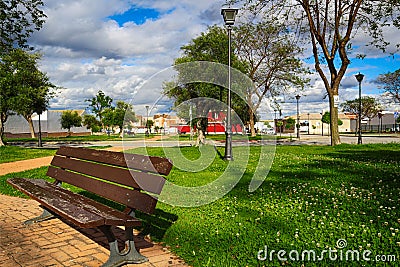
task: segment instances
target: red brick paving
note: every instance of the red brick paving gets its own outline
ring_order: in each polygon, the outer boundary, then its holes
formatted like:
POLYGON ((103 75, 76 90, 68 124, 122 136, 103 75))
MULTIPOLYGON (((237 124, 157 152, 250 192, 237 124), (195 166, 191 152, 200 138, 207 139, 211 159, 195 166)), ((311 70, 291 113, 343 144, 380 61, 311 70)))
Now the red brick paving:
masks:
MULTIPOLYGON (((59 219, 54 219, 28 226, 22 225, 23 221, 37 216, 41 214, 41 209, 36 201, 19 198, 0 195, 0 261, 2 267, 10 267, 21 266, 26 267, 63 266, 73 267, 77 266, 92 267, 97 267, 102 265, 108 258, 109 252, 107 242, 103 234, 95 229, 77 229, 64 222, 59 219)), ((141 253, 149 258, 149 262, 142 264, 131 264, 125 266, 148 267, 168 267, 189 266, 160 245, 151 243, 146 240, 136 237, 135 242, 141 253)), ((121 236, 125 232, 116 230, 117 236, 121 236)))

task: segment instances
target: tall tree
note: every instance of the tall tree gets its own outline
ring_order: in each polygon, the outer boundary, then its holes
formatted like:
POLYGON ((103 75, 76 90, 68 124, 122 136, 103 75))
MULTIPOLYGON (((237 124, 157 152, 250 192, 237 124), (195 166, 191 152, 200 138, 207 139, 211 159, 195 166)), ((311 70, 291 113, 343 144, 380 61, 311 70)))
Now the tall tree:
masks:
POLYGON ((20 49, 17 49, 10 53, 13 57, 12 67, 14 83, 13 85, 14 89, 18 92, 17 96, 11 99, 13 111, 22 116, 27 120, 30 129, 31 137, 35 139, 35 132, 32 119, 32 115, 35 113, 40 114, 48 108, 50 98, 54 96, 54 92, 50 89, 57 87, 50 82, 46 74, 40 71, 37 66, 37 62, 40 58, 40 54, 30 54, 20 49))
POLYGON ((44 23, 46 16, 42 10, 43 4, 43 0, 0 0, 0 55, 16 47, 27 48, 26 44, 28 39, 34 31, 40 30, 44 23))
POLYGON ((7 56, 8 52, 18 47, 26 48, 28 39, 34 31, 40 30, 44 23, 46 16, 41 9, 43 6, 43 1, 39 0, 0 0, 0 54, 1 58, 0 89, 0 146, 4 145, 3 141, 4 125, 10 113, 9 101, 16 92, 12 90, 10 73, 6 74, 4 66, 4 60, 3 56, 7 56))
POLYGON ((383 89, 383 90, 391 95, 395 101, 400 102, 400 69, 397 70, 393 72, 389 72, 385 74, 382 74, 378 76, 375 82, 378 84, 379 88, 383 89))
POLYGON ((134 122, 138 121, 133 110, 133 106, 130 104, 126 103, 123 101, 117 101, 117 103, 114 112, 114 117, 115 125, 119 127, 120 131, 120 136, 123 137, 123 128, 133 122, 134 122))
POLYGON ((100 90, 95 97, 85 100, 91 103, 89 105, 91 108, 93 113, 97 116, 99 120, 102 124, 102 128, 104 131, 103 117, 103 113, 107 108, 111 108, 113 99, 110 97, 104 94, 104 92, 100 90))
POLYGON ((12 53, 8 55, 3 55, 0 61, 0 146, 4 146, 3 138, 4 132, 4 125, 7 120, 9 115, 13 114, 12 111, 12 100, 19 94, 14 88, 14 77, 13 62, 15 62, 12 53))
POLYGON ((301 54, 301 50, 297 43, 296 38, 287 31, 286 27, 277 21, 264 21, 256 24, 250 23, 243 24, 235 29, 235 34, 234 38, 237 49, 236 53, 239 59, 243 61, 247 67, 246 73, 256 86, 246 88, 245 95, 248 107, 251 135, 255 136, 254 120, 256 113, 267 94, 271 96, 279 95, 287 89, 295 87, 302 89, 308 81, 304 76, 308 73, 307 69, 302 66, 302 61, 297 57, 301 54))
POLYGON ((72 135, 70 131, 72 127, 80 127, 82 124, 82 118, 78 113, 77 111, 73 111, 67 110, 69 111, 64 111, 61 116, 61 128, 69 130, 68 131, 68 136, 72 135))
POLYGON ((85 114, 83 117, 83 119, 82 124, 86 126, 88 130, 89 129, 90 129, 92 133, 100 131, 101 127, 101 124, 94 115, 89 114, 85 114))
POLYGON ((350 63, 350 55, 352 48, 352 38, 359 32, 367 32, 371 39, 370 44, 384 50, 389 44, 383 36, 383 28, 393 26, 400 27, 400 0, 384 0, 380 1, 370 0, 353 0, 349 1, 337 0, 318 0, 314 1, 304 0, 283 1, 273 0, 233 0, 227 2, 231 3, 245 2, 249 10, 257 13, 264 12, 263 16, 268 18, 275 17, 279 20, 284 20, 291 30, 309 39, 313 55, 315 68, 323 82, 329 98, 331 121, 331 145, 340 144, 340 139, 337 122, 338 110, 334 102, 335 96, 339 95, 339 87, 350 63))
MULTIPOLYGON (((203 33, 198 37, 193 39, 189 44, 181 47, 183 53, 182 57, 176 59, 174 64, 179 74, 177 84, 173 83, 166 83, 164 89, 164 94, 175 100, 174 104, 176 108, 184 102, 193 99, 198 99, 193 103, 196 107, 193 109, 194 117, 201 121, 196 125, 199 132, 198 138, 205 134, 207 127, 207 115, 209 111, 219 111, 223 110, 222 105, 216 105, 215 101, 201 100, 199 98, 211 98, 216 99, 222 102, 226 102, 227 93, 224 87, 213 84, 199 82, 187 84, 181 81, 188 80, 196 80, 196 76, 191 79, 189 77, 201 75, 210 79, 218 74, 209 69, 202 69, 202 73, 198 73, 198 68, 194 70, 190 68, 180 68, 179 65, 184 63, 200 61, 213 62, 228 65, 228 55, 227 50, 228 38, 225 29, 215 26, 209 28, 207 32, 203 33)), ((245 101, 235 94, 232 94, 232 107, 243 121, 248 118, 247 111, 248 109, 245 101)), ((241 70, 245 73, 245 67, 237 58, 233 53, 232 56, 232 67, 241 70)), ((228 76, 224 76, 222 80, 228 76)), ((216 77, 218 80, 220 77, 216 77)))

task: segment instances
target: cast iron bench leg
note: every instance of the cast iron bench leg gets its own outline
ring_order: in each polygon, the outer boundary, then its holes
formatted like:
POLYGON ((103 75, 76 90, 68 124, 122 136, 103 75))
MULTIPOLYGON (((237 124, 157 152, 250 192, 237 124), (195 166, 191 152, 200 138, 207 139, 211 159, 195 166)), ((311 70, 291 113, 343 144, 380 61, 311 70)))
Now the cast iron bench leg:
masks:
POLYGON ((125 249, 120 252, 118 247, 118 243, 113 233, 112 234, 111 226, 101 226, 97 228, 99 228, 106 236, 109 243, 110 249, 110 256, 106 263, 103 264, 102 267, 117 267, 121 266, 125 264, 138 264, 143 263, 148 261, 148 259, 137 251, 134 244, 133 235, 133 227, 125 227, 126 236, 125 249))
POLYGON ((54 215, 47 210, 45 209, 43 209, 43 213, 39 216, 28 220, 23 223, 25 225, 30 225, 39 222, 45 221, 55 217, 54 215))

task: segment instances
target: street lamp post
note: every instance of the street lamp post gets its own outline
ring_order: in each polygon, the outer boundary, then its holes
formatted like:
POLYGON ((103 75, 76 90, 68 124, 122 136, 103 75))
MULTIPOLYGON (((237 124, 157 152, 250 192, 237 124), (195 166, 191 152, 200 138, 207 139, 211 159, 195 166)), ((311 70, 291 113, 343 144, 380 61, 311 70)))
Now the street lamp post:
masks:
POLYGON ((299 100, 301 96, 300 95, 296 95, 295 97, 297 102, 297 122, 296 126, 297 130, 297 138, 300 139, 300 122, 299 107, 299 100))
POLYGON ((221 16, 222 14, 226 27, 227 25, 229 45, 228 46, 228 102, 227 120, 226 129, 226 133, 225 154, 224 159, 229 161, 233 160, 232 149, 232 136, 231 113, 231 36, 232 26, 234 25, 236 16, 238 12, 238 9, 232 8, 223 8, 221 11, 221 16))
POLYGON ((148 117, 149 115, 149 107, 147 104, 145 107, 147 112, 146 115, 146 135, 150 134, 149 133, 148 117))
POLYGON ((308 130, 308 135, 310 135, 310 113, 307 113, 308 117, 308 128, 307 126, 308 130))
POLYGON ((38 137, 38 147, 43 147, 42 140, 41 125, 41 113, 42 112, 38 113, 38 120, 39 118, 38 123, 39 128, 38 137))
POLYGON ((362 139, 361 122, 362 109, 361 92, 361 84, 364 77, 364 75, 360 73, 356 75, 355 76, 359 84, 359 102, 358 119, 358 144, 362 144, 362 139))
POLYGON ((383 115, 381 111, 379 112, 378 113, 379 122, 378 127, 378 133, 381 133, 382 131, 382 117, 383 115))

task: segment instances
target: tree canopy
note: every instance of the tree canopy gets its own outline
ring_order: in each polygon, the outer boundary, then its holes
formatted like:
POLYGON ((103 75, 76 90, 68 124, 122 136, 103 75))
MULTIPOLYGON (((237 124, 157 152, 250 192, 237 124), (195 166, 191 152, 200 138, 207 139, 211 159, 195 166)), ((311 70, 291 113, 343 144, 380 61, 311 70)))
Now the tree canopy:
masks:
POLYGON ((278 21, 270 21, 266 20, 256 23, 245 23, 235 28, 234 34, 234 38, 237 48, 236 53, 239 59, 247 66, 246 73, 253 82, 255 86, 246 88, 245 92, 245 96, 249 114, 251 134, 255 137, 254 120, 255 114, 259 108, 264 98, 268 95, 272 97, 285 93, 288 89, 296 88, 300 90, 307 84, 308 80, 306 77, 308 70, 304 67, 302 62, 298 57, 302 51, 298 44, 297 40, 287 31, 286 27, 278 21))
POLYGON ((111 102, 112 104, 113 99, 109 96, 105 95, 103 91, 99 90, 97 94, 97 95, 90 99, 85 100, 89 102, 90 102, 89 107, 91 107, 92 111, 98 118, 102 125, 103 130, 104 130, 103 117, 103 112, 107 109, 112 107, 111 102))
MULTIPOLYGON (((370 120, 378 114, 382 109, 380 105, 376 100, 375 98, 369 96, 365 96, 361 98, 361 119, 367 118, 370 120)), ((359 115, 359 98, 356 99, 347 101, 346 102, 341 104, 342 110, 344 112, 346 112, 359 115)))
POLYGON ((43 6, 43 0, 0 0, 0 54, 9 51, 16 47, 27 48, 27 41, 33 32, 41 29, 45 21, 46 15, 41 9, 43 6))
POLYGON ((377 83, 379 87, 389 94, 395 101, 400 102, 400 69, 397 70, 393 72, 389 72, 385 74, 382 74, 378 76, 375 82, 377 83))
MULTIPOLYGON (((55 87, 49 80, 46 74, 40 71, 37 66, 37 61, 41 56, 37 54, 30 54, 20 49, 14 49, 0 56, 0 113, 1 117, 0 122, 0 136, 2 136, 4 131, 4 125, 9 115, 16 113, 23 116, 29 123, 31 134, 34 138, 34 132, 32 120, 32 116, 35 112, 39 114, 46 110, 49 103, 49 99, 54 95, 51 89, 55 87)), ((0 140, 0 145, 4 145, 2 141, 0 140)))
POLYGON ((72 127, 80 127, 82 124, 82 118, 78 113, 77 111, 72 111, 68 110, 63 112, 61 118, 61 127, 68 130, 68 135, 70 135, 70 131, 72 127))
MULTIPOLYGON (((307 78, 302 78, 300 74, 307 73, 300 60, 296 57, 300 51, 294 40, 288 36, 284 27, 271 23, 262 22, 255 24, 249 22, 233 28, 231 66, 242 73, 252 82, 251 86, 232 82, 235 94, 232 95, 232 107, 244 123, 249 123, 253 135, 255 135, 254 126, 257 111, 262 101, 268 95, 276 95, 282 92, 287 87, 302 87, 307 82, 307 78)), ((185 68, 179 68, 179 64, 198 61, 216 62, 221 64, 228 65, 228 36, 225 29, 217 26, 213 26, 186 45, 181 48, 183 56, 175 60, 175 65, 179 73, 179 79, 184 80, 190 75, 185 68)), ((168 84, 164 91, 167 96, 174 98, 176 106, 188 100, 201 97, 213 98, 225 102, 227 90, 221 86, 208 83, 200 83, 184 84, 178 82, 178 86, 174 84, 168 84)), ((222 84, 227 84, 227 71, 221 71, 217 73, 213 70, 202 69, 202 73, 220 80, 222 84)), ((204 115, 210 109, 215 109, 215 103, 210 103, 210 106, 204 105, 204 110, 196 110, 204 115)))
POLYGON ((18 94, 10 100, 12 106, 12 110, 26 119, 30 127, 31 137, 35 137, 32 119, 32 115, 35 113, 40 114, 48 108, 50 99, 54 96, 54 91, 52 91, 56 86, 50 82, 48 76, 38 69, 37 62, 40 59, 41 55, 37 53, 33 54, 30 54, 20 49, 17 49, 7 54, 12 57, 11 67, 10 71, 13 71, 13 90, 17 90, 18 94))
POLYGON ((383 34, 386 27, 400 27, 400 0, 384 0, 380 1, 370 0, 354 0, 350 1, 334 0, 318 0, 314 1, 304 0, 283 1, 273 0, 232 0, 227 3, 244 3, 247 9, 262 18, 275 18, 284 22, 288 29, 297 35, 302 37, 312 50, 315 69, 323 82, 329 98, 331 120, 331 144, 335 145, 340 143, 337 120, 338 116, 338 110, 333 100, 339 93, 340 84, 348 68, 352 51, 352 41, 357 33, 366 32, 370 39, 369 45, 373 45, 385 52, 389 44, 383 34))

